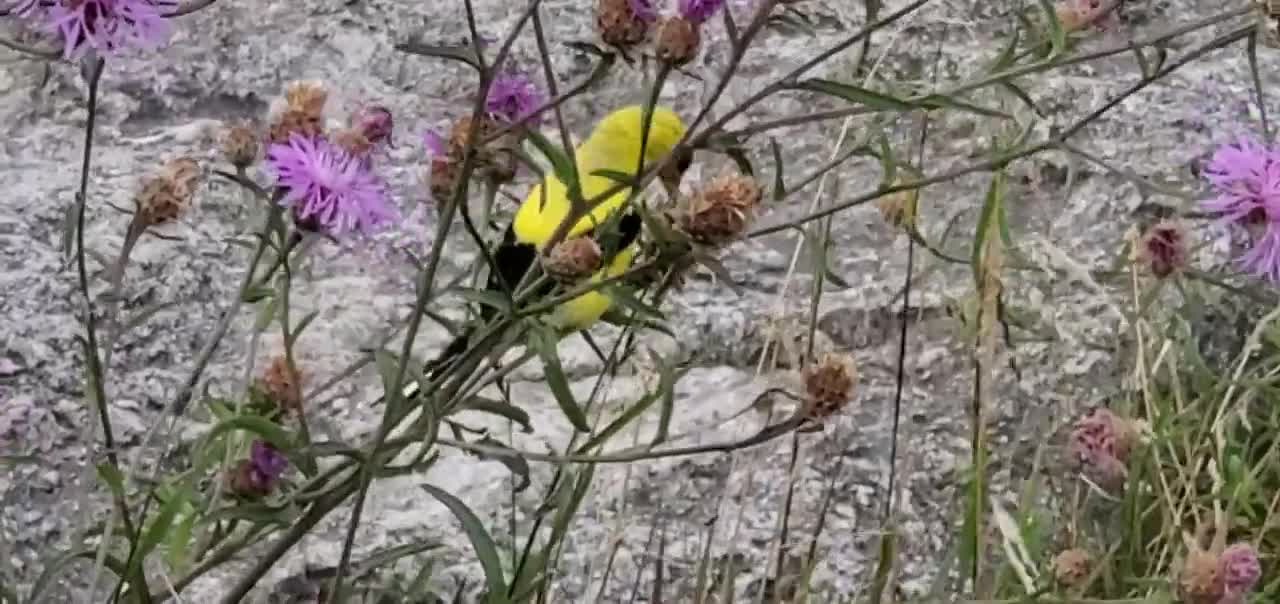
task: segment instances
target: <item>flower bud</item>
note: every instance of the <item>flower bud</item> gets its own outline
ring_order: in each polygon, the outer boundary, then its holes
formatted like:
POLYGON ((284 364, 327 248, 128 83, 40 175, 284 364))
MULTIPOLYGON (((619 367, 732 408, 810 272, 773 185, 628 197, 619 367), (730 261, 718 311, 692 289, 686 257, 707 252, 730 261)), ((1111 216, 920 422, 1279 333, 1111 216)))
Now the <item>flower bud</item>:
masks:
POLYGON ((698 24, 682 16, 671 16, 660 19, 654 29, 654 47, 657 58, 664 63, 675 66, 682 66, 690 62, 697 56, 700 45, 700 33, 698 24))
POLYGON ((390 142, 393 134, 394 125, 392 115, 388 109, 379 105, 371 105, 362 108, 353 113, 350 120, 350 127, 361 134, 372 146, 390 142))
POLYGON ((1179 573, 1177 584, 1178 594, 1184 604, 1217 604, 1224 597, 1225 587, 1220 569, 1220 558, 1211 551, 1197 549, 1189 552, 1179 573))
POLYGON ((237 125, 223 131, 220 137, 220 146, 224 159, 237 168, 243 169, 252 165, 257 161, 260 150, 260 146, 257 134, 251 129, 242 125, 237 125))
POLYGON ((172 222, 190 205, 201 175, 199 166, 193 158, 183 157, 172 160, 165 165, 158 174, 145 180, 135 199, 137 219, 144 228, 172 222))
POLYGON ((678 218, 679 227, 694 240, 707 245, 721 245, 736 239, 742 235, 754 216, 754 210, 761 197, 760 187, 747 175, 727 174, 717 178, 693 197, 678 218))
POLYGON ((542 259, 543 269, 552 277, 563 282, 571 283, 589 276, 599 268, 601 262, 602 252, 598 244, 590 236, 578 236, 561 241, 546 255, 542 259))
POLYGON ((1221 553, 1219 569, 1227 592, 1241 595, 1252 591, 1260 579, 1262 574, 1257 552, 1249 543, 1237 543, 1228 547, 1221 553))
POLYGON ((880 198, 877 202, 877 206, 884 221, 894 228, 914 228, 918 211, 919 189, 909 189, 893 193, 880 198))
POLYGON ((287 84, 285 97, 288 108, 303 113, 317 117, 321 116, 328 97, 328 92, 320 81, 294 81, 287 84))
POLYGON ((284 109, 272 121, 268 128, 268 138, 271 143, 282 143, 288 141, 291 134, 296 133, 309 137, 323 134, 323 112, 328 93, 321 83, 309 81, 296 81, 290 83, 286 88, 284 109))
POLYGON ((832 353, 828 353, 821 358, 820 362, 805 369, 803 373, 803 380, 807 397, 805 415, 812 419, 821 420, 839 411, 851 398, 858 377, 856 366, 850 356, 832 353))
POLYGON ((281 410, 286 413, 302 413, 302 385, 303 377, 300 369, 290 366, 286 357, 281 355, 274 358, 257 382, 256 387, 281 410))

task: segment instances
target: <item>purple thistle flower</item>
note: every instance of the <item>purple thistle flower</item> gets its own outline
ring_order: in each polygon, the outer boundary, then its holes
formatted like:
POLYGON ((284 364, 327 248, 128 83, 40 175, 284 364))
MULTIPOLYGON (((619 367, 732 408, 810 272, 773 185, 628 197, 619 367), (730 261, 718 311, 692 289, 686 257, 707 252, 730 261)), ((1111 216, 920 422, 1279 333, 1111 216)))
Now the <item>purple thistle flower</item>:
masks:
POLYGON ((291 208, 299 221, 314 225, 324 231, 334 235, 356 232, 369 233, 394 218, 395 214, 388 203, 384 184, 371 170, 369 163, 322 138, 304 136, 294 132, 288 142, 270 145, 266 156, 268 164, 277 176, 278 185, 287 191, 282 203, 291 208))
MULTIPOLYGON (((545 102, 544 96, 530 78, 518 73, 507 73, 496 77, 490 86, 486 100, 486 110, 492 117, 509 123, 521 121, 528 117, 545 102)), ((534 123, 537 119, 530 119, 534 123)))
POLYGON ((700 24, 704 22, 723 6, 725 0, 678 0, 678 10, 681 15, 692 22, 700 24))
POLYGON ((1261 568, 1257 553, 1249 543, 1236 543, 1226 548, 1220 556, 1220 571, 1228 593, 1237 594, 1243 594, 1252 590, 1261 577, 1261 568))
POLYGON ((628 0, 629 7, 633 15, 638 19, 647 23, 651 23, 657 20, 659 15, 657 10, 653 5, 653 0, 628 0))
POLYGON ((1244 228, 1254 236, 1251 249, 1237 260, 1242 269, 1256 276, 1280 282, 1280 150, 1261 145, 1242 137, 1237 143, 1224 145, 1218 148, 1203 172, 1206 178, 1217 191, 1217 196, 1201 204, 1207 212, 1217 215, 1219 224, 1229 224, 1244 228))
POLYGON ((428 128, 423 133, 423 139, 424 147, 430 157, 443 157, 446 153, 446 146, 443 137, 434 129, 428 128))
MULTIPOLYGON (((64 43, 64 59, 77 59, 90 48, 107 55, 115 54, 122 49, 132 46, 147 49, 155 49, 167 42, 170 32, 167 16, 178 8, 178 0, 62 0, 48 6, 43 17, 50 29, 55 30, 62 36, 64 43)), ((18 0, 17 8, 29 15, 37 16, 34 9, 39 2, 18 0)))
POLYGON ((255 487, 263 491, 269 491, 273 485, 285 471, 288 465, 288 459, 272 445, 261 440, 256 440, 251 444, 250 459, 250 477, 255 487))

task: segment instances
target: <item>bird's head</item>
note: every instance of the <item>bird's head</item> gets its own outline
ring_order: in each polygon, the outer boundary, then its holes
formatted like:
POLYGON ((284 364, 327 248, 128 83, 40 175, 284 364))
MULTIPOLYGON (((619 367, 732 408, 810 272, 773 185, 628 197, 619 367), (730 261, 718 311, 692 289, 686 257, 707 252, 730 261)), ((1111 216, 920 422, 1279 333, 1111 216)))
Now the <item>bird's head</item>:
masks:
MULTIPOLYGON (((631 105, 616 110, 605 116, 596 126, 591 136, 592 141, 630 161, 635 161, 641 151, 641 142, 644 129, 644 107, 640 105, 631 105)), ((654 106, 650 119, 647 140, 643 147, 645 165, 660 160, 670 153, 686 132, 686 127, 679 115, 668 107, 654 106)), ((667 165, 659 175, 673 200, 683 174, 692 163, 692 151, 686 151, 667 165)))

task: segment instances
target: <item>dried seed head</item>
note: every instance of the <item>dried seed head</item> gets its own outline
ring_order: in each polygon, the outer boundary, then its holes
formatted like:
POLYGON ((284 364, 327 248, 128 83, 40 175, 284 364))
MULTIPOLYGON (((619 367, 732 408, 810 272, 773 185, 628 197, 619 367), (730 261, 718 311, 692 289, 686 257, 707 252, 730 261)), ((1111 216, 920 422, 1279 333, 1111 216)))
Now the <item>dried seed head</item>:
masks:
POLYGON ((428 184, 431 195, 438 207, 442 207, 449 202, 461 173, 461 164, 446 156, 432 157, 428 179, 428 184))
POLYGON ((589 236, 580 236, 560 241, 542 260, 543 267, 547 274, 560 281, 570 283, 591 275, 599 267, 601 262, 602 252, 598 244, 589 236))
POLYGON ((135 199, 137 218, 143 227, 150 227, 175 221, 191 203, 194 192, 201 175, 198 163, 193 158, 183 157, 172 160, 163 166, 159 173, 145 180, 135 199))
POLYGON ((810 418, 820 420, 830 416, 839 411, 851 398, 858 376, 855 364, 850 356, 832 353, 828 353, 821 358, 820 362, 805 369, 803 378, 807 399, 806 416, 810 418))
POLYGON ((224 159, 234 166, 241 169, 249 167, 257 161, 260 148, 258 137, 256 133, 248 127, 243 125, 236 125, 223 131, 220 137, 220 146, 224 159))
POLYGON ((361 130, 354 128, 345 128, 338 131, 332 135, 332 141, 353 155, 358 157, 367 155, 372 149, 374 144, 361 130))
POLYGON ((1155 277, 1164 278, 1186 267, 1188 258, 1185 231, 1175 222, 1166 220, 1151 226, 1140 240, 1139 257, 1155 277))
POLYGON ((310 114, 304 111, 292 109, 286 109, 272 122, 268 129, 268 140, 273 143, 286 143, 292 134, 296 133, 306 137, 312 137, 322 134, 324 130, 321 116, 310 114))
POLYGON ((1088 552, 1081 549, 1074 548, 1062 551, 1053 559, 1052 564, 1054 576, 1057 582, 1063 586, 1072 587, 1080 585, 1089 574, 1092 564, 1092 559, 1088 552))
POLYGON ((605 44, 620 47, 632 46, 641 42, 646 38, 649 25, 657 15, 648 0, 598 0, 596 6, 596 28, 605 44))
POLYGON ((1108 409, 1099 407, 1092 409, 1075 423, 1071 433, 1069 451, 1084 474, 1104 488, 1113 489, 1122 485, 1127 476, 1127 463, 1130 453, 1139 441, 1139 427, 1134 421, 1117 415, 1108 409))
POLYGON ((682 66, 693 60, 697 55, 700 45, 700 33, 698 24, 682 16, 671 16, 660 19, 654 29, 654 47, 656 56, 660 61, 675 66, 682 66))
POLYGON ((288 108, 318 117, 322 115, 328 94, 322 83, 318 81, 295 81, 287 84, 285 97, 288 108))
POLYGON ((255 466, 251 460, 245 459, 228 469, 225 478, 227 491, 234 495, 251 499, 262 497, 268 494, 269 488, 264 482, 260 480, 255 466))
POLYGON ((300 369, 296 367, 291 368, 286 357, 282 355, 275 357, 259 379, 257 385, 258 389, 281 409, 284 413, 302 413, 302 386, 303 376, 300 369))
MULTIPOLYGON (((450 129, 446 150, 447 155, 460 160, 464 157, 464 153, 469 142, 473 119, 470 115, 456 121, 450 129)), ((482 141, 494 132, 494 125, 491 120, 482 117, 476 133, 482 141)), ((478 159, 487 160, 485 149, 477 147, 478 159)))
MULTIPOLYGON (((894 228, 907 228, 914 227, 917 215, 919 195, 918 189, 908 189, 885 196, 876 202, 884 221, 894 228)), ((903 184, 899 182, 895 184, 903 184)))
POLYGON ((723 245, 742 235, 753 218, 755 208, 761 199, 761 190, 754 180, 747 176, 738 174, 726 174, 717 178, 692 197, 678 219, 681 229, 694 240, 709 245, 723 245))
POLYGON ((1210 551, 1196 549, 1190 552, 1183 564, 1177 582, 1178 594, 1184 604, 1217 604, 1224 595, 1225 586, 1220 569, 1220 558, 1210 551))

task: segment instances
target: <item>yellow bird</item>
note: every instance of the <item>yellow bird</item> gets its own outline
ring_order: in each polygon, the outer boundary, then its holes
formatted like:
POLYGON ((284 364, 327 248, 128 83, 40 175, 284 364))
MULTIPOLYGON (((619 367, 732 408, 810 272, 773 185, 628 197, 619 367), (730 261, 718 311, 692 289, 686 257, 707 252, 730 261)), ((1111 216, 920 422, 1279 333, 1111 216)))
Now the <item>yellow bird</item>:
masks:
MULTIPOLYGON (((513 291, 536 261, 539 253, 569 213, 570 205, 567 186, 549 171, 542 182, 534 186, 518 209, 500 244, 492 255, 497 270, 490 273, 487 289, 497 291, 513 291)), ((594 172, 608 171, 632 174, 640 164, 644 108, 638 104, 614 110, 599 121, 588 138, 574 149, 582 200, 591 200, 620 184, 617 180, 594 172)), ((659 161, 669 154, 687 130, 680 117, 668 107, 653 107, 647 141, 643 146, 644 165, 659 161)), ((550 323, 565 331, 579 331, 592 325, 610 308, 612 301, 604 292, 592 291, 561 304, 553 312, 550 323)), ((642 223, 638 214, 629 211, 617 221, 620 238, 614 257, 604 259, 602 268, 590 278, 595 281, 624 272, 633 260, 642 223)), ((622 206, 631 193, 631 187, 624 187, 602 201, 570 228, 566 236, 599 235, 593 231, 622 206)), ((686 152, 658 175, 673 199, 681 177, 692 161, 686 152)), ((432 365, 436 369, 467 348, 467 333, 452 341, 432 365)), ((482 308, 482 318, 489 318, 495 310, 487 306, 482 308)))

